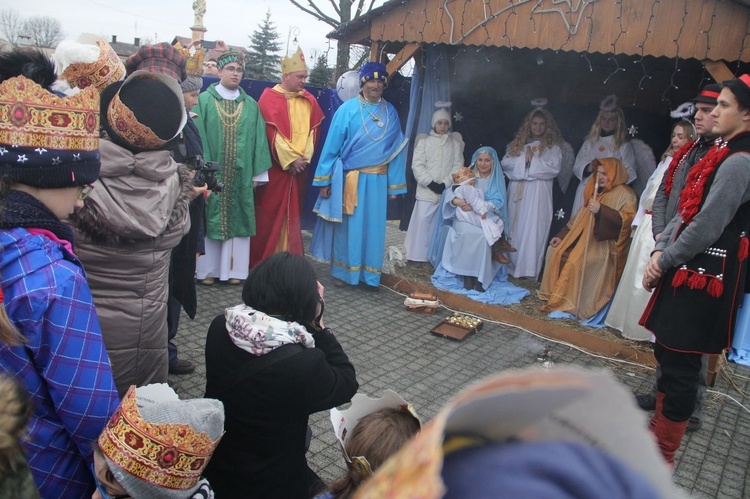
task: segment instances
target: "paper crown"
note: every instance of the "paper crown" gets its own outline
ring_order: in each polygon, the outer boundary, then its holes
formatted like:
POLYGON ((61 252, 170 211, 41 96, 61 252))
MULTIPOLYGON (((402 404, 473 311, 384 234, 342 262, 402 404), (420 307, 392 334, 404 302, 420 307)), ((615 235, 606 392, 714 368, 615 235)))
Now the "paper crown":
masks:
POLYGON ((101 39, 96 42, 98 49, 98 57, 92 61, 88 54, 93 54, 95 47, 90 45, 86 45, 73 42, 61 42, 56 51, 54 57, 64 68, 61 77, 66 80, 71 87, 84 89, 92 85, 100 92, 108 85, 123 78, 125 74, 125 67, 113 49, 106 40, 101 39))
POLYGON ((296 71, 307 70, 304 53, 300 47, 298 47, 296 52, 290 56, 286 56, 282 59, 281 66, 282 74, 290 73, 296 71))
POLYGON ((173 46, 184 55, 187 61, 186 66, 186 72, 188 77, 201 77, 203 72, 203 63, 205 55, 205 51, 202 49, 184 47, 178 42, 173 46))
POLYGON ((156 486, 169 489, 185 490, 196 486, 221 437, 214 440, 205 432, 197 432, 190 424, 172 423, 150 423, 143 418, 137 404, 136 388, 131 386, 99 438, 98 443, 103 454, 108 460, 135 478, 156 486))
POLYGON ((474 175, 470 168, 465 167, 461 167, 457 172, 451 175, 453 180, 454 184, 461 184, 476 177, 474 175))
POLYGON ((236 62, 242 66, 244 65, 244 57, 242 53, 233 50, 229 50, 217 56, 216 60, 217 68, 222 70, 224 66, 232 62, 236 62))

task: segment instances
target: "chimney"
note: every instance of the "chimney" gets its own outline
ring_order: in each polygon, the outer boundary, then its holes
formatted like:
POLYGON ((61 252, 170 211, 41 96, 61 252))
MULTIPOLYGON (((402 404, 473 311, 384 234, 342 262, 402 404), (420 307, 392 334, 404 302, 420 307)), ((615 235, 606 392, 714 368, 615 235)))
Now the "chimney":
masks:
POLYGON ((112 39, 111 43, 117 43, 117 37, 116 35, 112 35, 112 39))
POLYGON ((135 37, 134 40, 134 45, 136 46, 140 46, 140 41, 141 41, 139 37, 135 37))

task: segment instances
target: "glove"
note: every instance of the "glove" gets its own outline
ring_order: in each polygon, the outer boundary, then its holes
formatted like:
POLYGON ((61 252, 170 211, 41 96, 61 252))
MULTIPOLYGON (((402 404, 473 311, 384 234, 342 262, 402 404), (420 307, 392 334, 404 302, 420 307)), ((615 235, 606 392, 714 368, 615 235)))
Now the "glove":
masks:
POLYGON ((445 185, 442 183, 440 183, 432 181, 427 187, 434 192, 439 195, 441 195, 445 189, 445 185))

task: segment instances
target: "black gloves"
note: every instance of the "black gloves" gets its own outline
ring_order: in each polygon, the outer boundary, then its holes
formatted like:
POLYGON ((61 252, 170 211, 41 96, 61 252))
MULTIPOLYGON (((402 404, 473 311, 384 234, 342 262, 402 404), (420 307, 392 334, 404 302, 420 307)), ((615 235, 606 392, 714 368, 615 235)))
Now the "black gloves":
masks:
POLYGON ((434 192, 439 195, 441 195, 445 189, 445 185, 442 183, 440 183, 432 181, 427 187, 434 192))

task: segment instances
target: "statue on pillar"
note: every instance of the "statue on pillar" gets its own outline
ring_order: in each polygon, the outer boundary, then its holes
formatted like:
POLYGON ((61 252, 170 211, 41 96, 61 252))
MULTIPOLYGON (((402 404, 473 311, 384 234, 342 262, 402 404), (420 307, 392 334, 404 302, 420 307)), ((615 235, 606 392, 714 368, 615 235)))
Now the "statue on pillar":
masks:
POLYGON ((203 17, 206 12, 206 0, 194 0, 192 5, 195 17, 194 22, 194 26, 203 26, 203 17))

